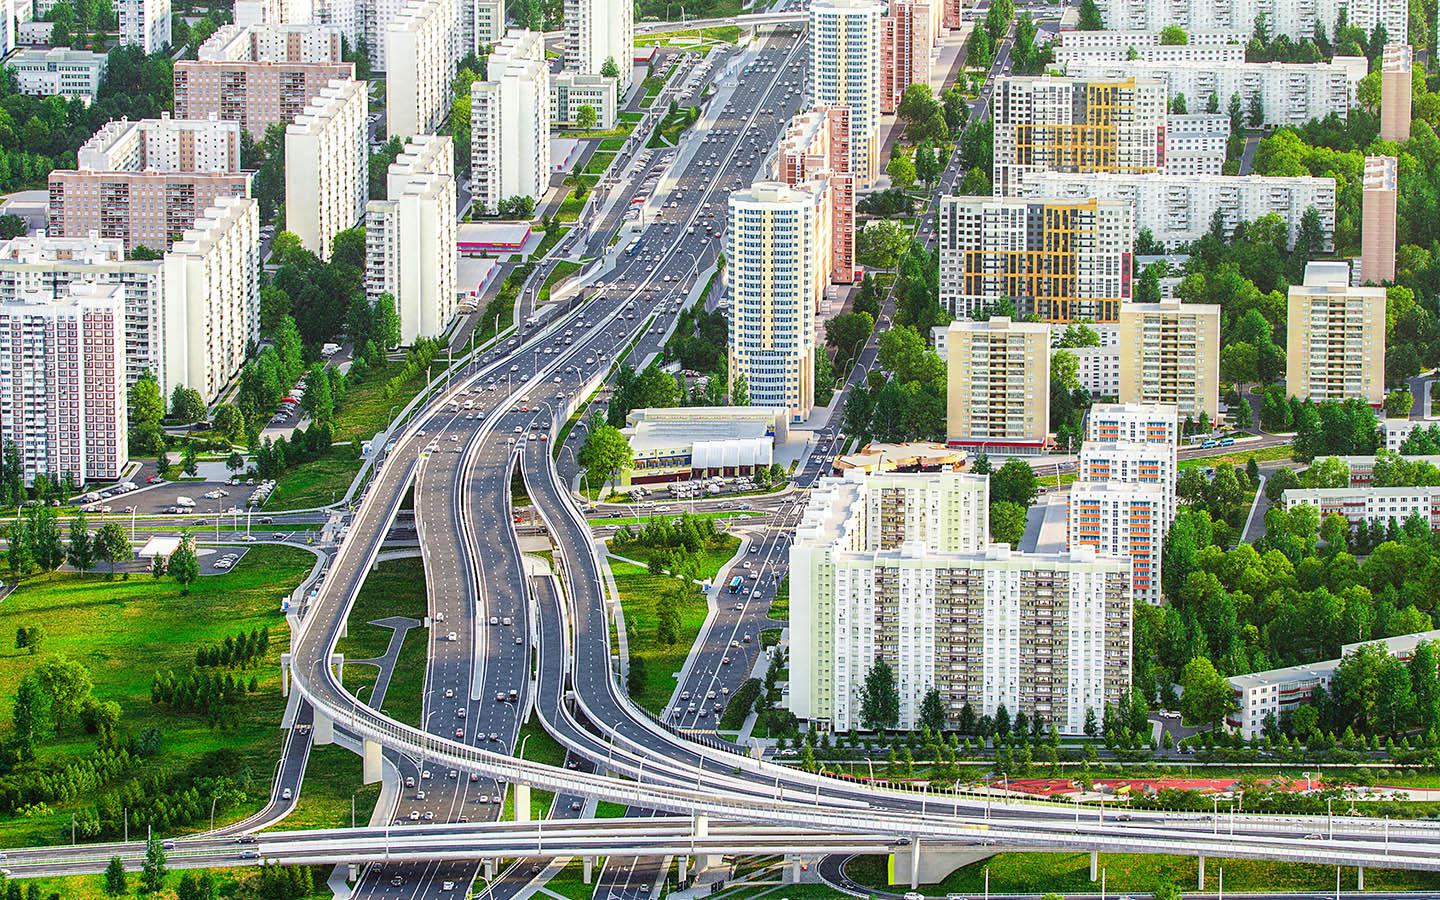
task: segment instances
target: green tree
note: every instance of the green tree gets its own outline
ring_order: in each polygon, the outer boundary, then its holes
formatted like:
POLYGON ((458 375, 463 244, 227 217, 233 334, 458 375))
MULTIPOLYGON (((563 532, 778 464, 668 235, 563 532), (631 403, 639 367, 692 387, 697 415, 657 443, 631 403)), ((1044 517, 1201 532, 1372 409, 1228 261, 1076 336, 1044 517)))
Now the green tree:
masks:
POLYGON ((49 736, 53 728, 54 717, 50 695, 37 675, 33 673, 22 678, 17 690, 12 710, 13 738, 15 749, 23 760, 33 757, 36 747, 49 736))
POLYGON ((1024 536, 1027 514, 1026 507, 1019 503, 1003 500, 991 500, 989 511, 989 520, 990 540, 999 543, 1008 543, 1014 548, 1024 536))
POLYGON ((1188 35, 1182 26, 1174 24, 1170 24, 1163 27, 1160 32, 1160 45, 1187 45, 1189 41, 1188 35))
POLYGON ((901 189, 908 190, 913 187, 917 177, 917 170, 914 158, 901 146, 897 146, 894 151, 886 167, 886 172, 889 176, 892 184, 901 189))
POLYGON ((1191 725, 1218 725, 1234 707, 1234 696, 1229 681, 1217 671, 1213 663, 1207 657, 1197 656, 1185 664, 1180 681, 1184 689, 1181 701, 1181 710, 1185 723, 1191 725))
POLYGON ((193 540, 188 533, 182 532, 179 544, 169 557, 167 571, 181 587, 181 596, 187 596, 191 584, 199 577, 199 565, 193 540))
POLYGON ((147 842, 145 858, 142 866, 140 882, 142 892, 149 894, 159 894, 164 888, 167 874, 166 861, 166 855, 159 837, 152 835, 147 842))
POLYGON ((224 403, 216 408, 213 418, 213 429, 216 434, 233 443, 240 441, 245 436, 245 418, 238 406, 232 403, 224 403))
POLYGON ((898 689, 893 669, 884 659, 877 657, 867 673, 862 694, 860 723, 868 730, 878 731, 895 727, 899 724, 900 708, 898 689))
POLYGON ((88 572, 94 563, 94 551, 85 513, 78 510, 70 524, 67 560, 72 567, 82 574, 88 572))
POLYGON ((586 470, 589 485, 594 489, 610 482, 632 464, 633 456, 628 440, 621 431, 603 420, 598 413, 592 416, 588 433, 577 460, 586 470))
POLYGON ((748 384, 744 374, 739 374, 732 382, 729 395, 730 405, 735 406, 749 406, 748 384))
POLYGON ((932 685, 926 692, 922 701, 920 713, 920 725, 937 735, 947 728, 947 717, 944 703, 938 689, 932 685))
POLYGON ((1033 503, 1038 493, 1038 479, 1030 465, 1024 461, 1017 458, 1011 458, 991 476, 990 495, 992 504, 997 501, 1008 501, 1027 507, 1033 503))
POLYGON ((402 338, 401 325, 394 298, 389 292, 384 292, 376 300, 375 311, 376 332, 375 338, 385 349, 392 349, 399 346, 402 338))
POLYGON ((185 423, 199 422, 205 419, 205 405, 199 391, 177 384, 172 392, 169 408, 170 417, 175 421, 185 423))
POLYGON ((600 74, 605 77, 614 78, 619 78, 620 74, 619 66, 613 56, 607 58, 602 66, 600 74))
POLYGON ((590 130, 596 127, 598 120, 598 114, 594 106, 587 104, 581 104, 576 111, 576 123, 577 127, 583 130, 590 130))
POLYGON ((106 894, 113 897, 121 896, 128 893, 128 882, 126 870, 121 857, 115 856, 110 859, 103 876, 103 889, 106 894))
POLYGON ((916 149, 915 158, 916 175, 928 188, 932 188, 944 171, 945 161, 940 154, 935 153, 928 141, 922 141, 916 149))
POLYGON ((1096 0, 1082 0, 1079 9, 1078 31, 1098 31, 1104 29, 1104 22, 1096 0))
POLYGON ((95 555, 99 560, 109 563, 109 576, 113 578, 116 563, 130 559, 133 553, 128 535, 123 526, 115 522, 104 524, 97 533, 94 540, 95 555))
POLYGON ((34 670, 34 674, 50 699, 53 722, 58 732, 67 721, 77 716, 93 688, 93 682, 85 666, 61 654, 44 659, 34 670))

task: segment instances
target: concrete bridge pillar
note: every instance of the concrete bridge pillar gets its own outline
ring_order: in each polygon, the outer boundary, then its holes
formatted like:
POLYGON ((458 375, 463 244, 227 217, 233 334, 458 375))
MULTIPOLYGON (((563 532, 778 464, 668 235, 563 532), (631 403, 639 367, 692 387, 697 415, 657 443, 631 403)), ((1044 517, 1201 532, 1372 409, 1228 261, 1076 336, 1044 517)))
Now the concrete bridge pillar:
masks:
POLYGON ((486 882, 490 882, 494 880, 495 876, 495 859, 488 858, 483 861, 483 877, 486 882))
POLYGON ((797 856, 790 856, 786 858, 786 863, 784 877, 784 883, 789 884, 797 884, 801 882, 801 859, 797 856))
POLYGON ((325 745, 334 743, 334 725, 332 719, 316 708, 313 713, 313 744, 317 746, 325 745))
POLYGON ((587 856, 583 858, 583 866, 582 883, 588 885, 592 883, 594 861, 594 857, 587 856))
POLYGON ((335 653, 330 655, 330 664, 335 674, 337 681, 343 683, 344 654, 335 653))
POLYGON ((513 804, 514 810, 514 821, 519 822, 531 822, 531 812, 530 785, 521 782, 517 782, 513 784, 514 790, 513 804))
POLYGON ((681 855, 678 859, 678 881, 682 884, 686 882, 689 859, 688 856, 681 855))
MULTIPOLYGON (((701 813, 694 816, 693 835, 695 839, 703 839, 708 837, 708 814, 701 813)), ((715 862, 709 854, 697 853, 694 862, 695 869, 697 873, 708 870, 715 862)))
POLYGON ((1098 851, 1091 851, 1090 855, 1089 870, 1089 878, 1092 883, 1098 880, 1098 851))
POLYGON ((1362 866, 1357 867, 1357 891, 1365 891, 1364 876, 1364 867, 1362 866))
POLYGON ((363 770, 363 783, 368 785, 382 781, 382 747, 379 742, 365 738, 362 742, 363 770))
POLYGON ((911 845, 909 883, 911 890, 917 889, 919 885, 920 867, 920 846, 921 842, 917 834, 911 845))
POLYGON ((1205 867, 1206 859, 1204 855, 1198 856, 1198 864, 1197 868, 1198 874, 1198 890, 1203 891, 1205 887, 1205 867))
POLYGON ((290 693, 291 663, 291 654, 287 652, 281 654, 280 663, 282 682, 282 696, 288 697, 290 693))

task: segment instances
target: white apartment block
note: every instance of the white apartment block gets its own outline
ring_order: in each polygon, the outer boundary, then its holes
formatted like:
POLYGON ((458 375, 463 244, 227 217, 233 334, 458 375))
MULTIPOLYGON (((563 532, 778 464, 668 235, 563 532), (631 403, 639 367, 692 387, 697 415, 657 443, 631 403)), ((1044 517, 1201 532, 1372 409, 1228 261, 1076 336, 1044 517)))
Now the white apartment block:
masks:
POLYGON ((1002 299, 1013 299, 1021 315, 1034 315, 1047 322, 1067 323, 1082 320, 1113 323, 1130 295, 1130 260, 1134 237, 1132 205, 1117 200, 1099 199, 1026 198, 995 196, 942 196, 939 212, 940 279, 939 300, 953 316, 967 316, 1002 299))
POLYGON ((1188 34, 1189 42, 1183 45, 1161 45, 1159 31, 1099 31, 1060 31, 1054 49, 1054 64, 1062 70, 1079 63, 1121 63, 1130 61, 1132 50, 1137 60, 1152 62, 1199 62, 1220 64, 1244 62, 1246 37, 1234 32, 1220 32, 1188 34))
POLYGON ((1111 482, 1089 483, 1077 482, 1071 486, 1067 499, 1067 545, 1070 549, 1089 548, 1100 556, 1127 560, 1130 567, 1134 599, 1159 605, 1161 594, 1162 543, 1168 523, 1164 493, 1158 486, 1143 484, 1124 484, 1111 482))
POLYGON ((1292 396, 1315 401, 1361 399, 1378 408, 1383 403, 1385 391, 1386 293, 1383 287, 1352 287, 1347 262, 1312 262, 1307 265, 1302 285, 1290 285, 1287 308, 1287 392, 1292 396))
POLYGON ((1413 515, 1419 515, 1433 530, 1440 530, 1440 486, 1388 487, 1352 486, 1343 488, 1291 489, 1283 493, 1281 503, 1287 511, 1303 504, 1316 507, 1322 520, 1329 515, 1342 515, 1353 525, 1368 521, 1388 522, 1392 518, 1400 524, 1413 515))
MULTIPOLYGON (((838 731, 860 726, 861 697, 866 674, 876 659, 884 659, 895 670, 900 698, 900 728, 915 727, 924 695, 933 687, 939 691, 952 725, 966 703, 978 714, 993 715, 1000 706, 1054 723, 1062 733, 1080 732, 1088 710, 1096 714, 1129 688, 1132 602, 1128 563, 1080 550, 1065 554, 1019 554, 1000 544, 965 550, 936 546, 930 535, 911 530, 916 523, 947 515, 942 507, 914 516, 905 497, 895 498, 856 471, 841 479, 823 479, 813 491, 791 549, 791 711, 814 726, 838 731)), ((927 475, 891 475, 887 480, 928 479, 927 475)), ((977 527, 973 538, 984 543, 985 532, 977 527)))
POLYGON ((954 320, 948 327, 945 339, 947 374, 947 444, 978 447, 1000 453, 1037 452, 1047 444, 1049 432, 1049 393, 1051 352, 1048 327, 1040 323, 1014 321, 1001 315, 985 321, 954 320))
POLYGON ((163 368, 170 385, 183 384, 198 391, 207 404, 214 401, 243 367, 251 346, 259 337, 259 206, 252 198, 223 197, 171 246, 164 258, 165 284, 163 368))
POLYGON ((1009 77, 1000 77, 991 101, 994 130, 993 184, 996 195, 1016 196, 1023 175, 1036 171, 1105 172, 1130 175, 1160 172, 1165 162, 1168 98, 1164 81, 1126 78, 1108 80, 1045 76, 1009 77))
POLYGON ((296 234, 307 249, 328 260, 334 235, 362 222, 368 194, 367 83, 335 78, 286 129, 286 229, 296 234))
POLYGON ((616 79, 598 75, 588 75, 564 71, 550 74, 550 122, 554 125, 576 125, 581 107, 590 106, 596 113, 596 128, 609 130, 615 126, 618 104, 618 83, 616 79))
MULTIPOLYGON (((1377 460, 1376 455, 1352 455, 1348 456, 1320 457, 1316 458, 1315 463, 1332 458, 1345 465, 1349 473, 1349 484, 1352 488, 1372 484, 1377 460)), ((1410 455, 1402 457, 1404 461, 1411 463, 1425 462, 1435 466, 1440 466, 1440 455, 1425 454, 1423 455, 1410 455)))
POLYGON ((126 389, 124 373, 124 288, 117 284, 78 283, 59 296, 22 292, 0 304, 0 442, 17 449, 25 482, 30 485, 39 474, 61 478, 70 473, 79 482, 118 479, 128 461, 126 389))
POLYGON ((1230 130, 1230 123, 1227 114, 1192 113, 1185 115, 1172 115, 1168 116, 1164 161, 1164 171, 1168 174, 1185 176, 1218 175, 1222 173, 1230 130))
POLYGON ((1219 359, 1221 354, 1220 305, 1182 303, 1173 297, 1157 303, 1127 303, 1120 310, 1119 375, 1118 399, 1123 402, 1171 404, 1179 417, 1197 421, 1203 413, 1212 424, 1219 418, 1219 359))
POLYGON ((488 61, 487 79, 472 84, 471 129, 471 182, 473 197, 487 212, 495 212, 501 200, 520 195, 538 200, 548 187, 550 173, 548 68, 545 62, 543 34, 524 30, 510 32, 493 50, 488 61))
POLYGON ((1099 0, 1099 8, 1107 29, 1159 32, 1167 25, 1179 25, 1189 33, 1238 32, 1247 40, 1253 35, 1257 19, 1262 19, 1269 36, 1288 35, 1293 41, 1313 37, 1318 26, 1332 38, 1339 13, 1344 9, 1349 24, 1370 33, 1377 24, 1383 26, 1389 40, 1404 40, 1408 33, 1408 0, 1318 0, 1312 3, 1289 3, 1272 0, 1248 0, 1221 4, 1205 0, 1099 0))
POLYGON ((138 46, 148 55, 168 47, 171 41, 171 0, 118 0, 116 7, 118 17, 120 46, 138 46))
POLYGON ((159 119, 135 120, 117 120, 107 123, 79 148, 77 155, 78 169, 87 171, 108 172, 137 171, 172 172, 229 173, 240 172, 240 128, 238 123, 215 119, 195 120, 173 119, 166 113, 159 119))
MULTIPOLYGON (((364 15, 365 10, 361 0, 314 0, 313 15, 311 21, 336 27, 345 35, 351 47, 357 47, 367 39, 364 15)), ((373 51, 374 44, 367 44, 373 51)))
POLYGON ((387 45, 386 92, 386 120, 388 136, 406 138, 438 131, 448 116, 457 57, 453 51, 456 23, 456 0, 412 0, 390 24, 384 37, 387 45))
POLYGON ((312 0, 236 0, 233 12, 233 24, 241 28, 257 25, 306 25, 318 21, 316 11, 312 0))
POLYGON ((239 62, 335 63, 341 61, 341 31, 334 26, 301 24, 260 23, 245 27, 235 24, 222 26, 197 50, 197 59, 202 61, 239 62))
POLYGON ((1020 194, 1027 197, 1094 198, 1126 201, 1133 204, 1136 233, 1148 229, 1155 240, 1172 249, 1205 236, 1216 212, 1221 214, 1228 235, 1238 225, 1275 213, 1286 222, 1290 245, 1293 249, 1305 211, 1313 207, 1318 212, 1327 250, 1332 247, 1336 212, 1336 184, 1334 178, 1306 177, 1150 174, 1130 176, 1096 173, 1033 172, 1023 176, 1020 194))
POLYGON ((1179 432, 1177 409, 1173 404, 1153 402, 1095 403, 1087 416, 1085 440, 1089 442, 1106 443, 1147 443, 1178 446, 1179 432))
POLYGON ((459 7, 461 26, 461 56, 480 47, 495 44, 504 38, 507 30, 505 0, 461 0, 459 7))
POLYGON ((798 188, 778 182, 758 182, 747 189, 729 194, 725 277, 732 306, 728 346, 729 376, 733 381, 745 378, 750 405, 785 408, 795 422, 807 419, 813 406, 816 341, 816 318, 828 279, 831 232, 825 191, 808 189, 825 183, 812 181, 798 188))
POLYGON ((634 5, 626 0, 564 0, 563 11, 565 33, 564 62, 566 70, 586 75, 600 75, 607 61, 613 61, 618 70, 622 93, 631 84, 634 52, 634 5))
POLYGON ((850 111, 850 171, 855 178, 858 191, 872 187, 880 172, 881 57, 880 22, 885 8, 869 0, 814 0, 809 9, 809 66, 806 107, 848 107, 850 111))
POLYGON ((1399 453, 1402 447, 1412 432, 1418 428, 1424 429, 1433 424, 1440 424, 1432 420, 1418 420, 1406 418, 1392 418, 1386 417, 1381 422, 1381 427, 1384 439, 1384 448, 1392 452, 1399 453))
POLYGON ((1077 360, 1078 379, 1081 386, 1095 398, 1118 398, 1120 387, 1120 352, 1117 346, 1102 347, 1063 348, 1063 352, 1071 354, 1077 360))
POLYGON ((1346 67, 1330 63, 1269 63, 1190 61, 1153 61, 1136 60, 1118 62, 1076 61, 1065 69, 1071 76, 1093 79, 1132 77, 1166 82, 1170 97, 1185 95, 1188 109, 1203 110, 1214 95, 1220 111, 1227 109, 1231 96, 1240 96, 1247 117, 1252 98, 1259 97, 1265 126, 1297 125, 1335 113, 1343 119, 1347 116, 1353 89, 1346 67))
POLYGON ((83 238, 48 237, 42 232, 0 243, 0 304, 14 302, 22 294, 59 301, 68 295, 72 285, 85 283, 114 284, 124 288, 124 363, 127 389, 147 370, 153 373, 163 388, 173 390, 174 382, 165 371, 165 340, 186 341, 186 335, 167 335, 164 328, 166 299, 163 260, 127 259, 123 240, 94 235, 83 238))
POLYGON ((366 290, 372 302, 385 293, 391 294, 400 319, 402 344, 411 345, 418 337, 440 336, 455 314, 457 292, 456 199, 452 138, 429 135, 412 139, 387 172, 387 199, 369 201, 366 218, 367 267, 366 290))
POLYGON ((24 93, 40 96, 59 96, 68 100, 79 99, 88 104, 94 100, 105 71, 108 58, 106 54, 60 47, 51 48, 31 47, 20 49, 4 61, 6 66, 14 73, 18 89, 24 93))

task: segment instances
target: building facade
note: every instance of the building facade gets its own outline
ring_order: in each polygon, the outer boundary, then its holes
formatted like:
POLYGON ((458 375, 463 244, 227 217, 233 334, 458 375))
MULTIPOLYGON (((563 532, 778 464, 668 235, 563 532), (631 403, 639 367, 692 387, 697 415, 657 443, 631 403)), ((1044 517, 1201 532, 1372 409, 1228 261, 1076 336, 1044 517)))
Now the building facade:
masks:
POLYGON ((815 0, 809 10, 810 39, 809 44, 808 105, 812 107, 848 107, 850 111, 851 174, 855 177, 857 190, 868 190, 880 172, 879 122, 881 111, 881 61, 880 38, 883 7, 868 0, 815 0))
POLYGON ((457 0, 411 0, 389 24, 384 35, 386 46, 386 113, 387 135, 404 139, 438 131, 448 115, 451 104, 451 93, 458 57, 455 50, 457 19, 457 0))
POLYGON ((779 138, 777 151, 772 159, 771 179, 792 186, 820 192, 826 194, 828 207, 825 212, 830 225, 828 280, 834 283, 854 283, 858 278, 855 263, 855 201, 854 178, 849 169, 849 110, 845 108, 819 108, 796 114, 779 138))
POLYGON ((1096 715, 1129 688, 1131 595, 1127 562, 1097 558, 1085 549, 1066 554, 1020 554, 1003 545, 968 546, 987 537, 967 512, 976 506, 989 506, 981 485, 967 485, 968 475, 862 475, 857 471, 842 479, 823 479, 813 492, 791 548, 791 710, 814 727, 839 731, 861 726, 861 701, 865 676, 876 660, 885 660, 894 671, 899 692, 901 729, 916 727, 925 693, 937 689, 952 727, 967 704, 976 715, 993 715, 1001 707, 1055 724, 1061 732, 1079 733, 1089 712, 1096 715), (954 509, 934 501, 936 479, 955 479, 950 496, 971 494, 954 509), (954 548, 936 542, 936 532, 964 534, 966 540, 954 548))
POLYGON ((26 291, 0 305, 0 442, 17 450, 25 483, 30 484, 40 474, 61 478, 70 474, 79 483, 119 478, 128 461, 126 388, 124 370, 124 288, 117 284, 74 283, 62 297, 32 296, 26 291))
POLYGON ((195 60, 177 60, 173 67, 176 117, 199 119, 214 117, 239 123, 253 140, 260 140, 272 124, 291 124, 333 79, 354 79, 354 65, 341 59, 341 30, 328 25, 257 25, 244 28, 226 24, 200 47, 195 60))
POLYGON ((1195 62, 1221 64, 1244 62, 1247 37, 1235 32, 1187 33, 1188 42, 1182 45, 1160 44, 1160 31, 1061 31, 1058 35, 1054 50, 1054 64, 1064 71, 1072 64, 1091 63, 1121 63, 1130 61, 1132 50, 1136 60, 1150 62, 1195 62))
POLYGON ((137 46, 147 55, 158 52, 168 47, 171 41, 171 0, 119 0, 115 5, 118 17, 120 46, 137 46))
POLYGON ((1015 322, 1006 317, 994 317, 986 321, 956 320, 949 325, 946 337, 947 393, 947 442, 952 445, 976 446, 996 452, 1038 452, 1047 444, 1049 423, 1050 345, 1048 327, 1039 323, 1015 322))
POLYGON ((362 81, 336 79, 329 84, 286 129, 285 144, 286 228, 300 238, 302 245, 324 259, 329 259, 335 234, 362 222, 368 195, 368 85, 362 81))
POLYGON ((165 113, 161 119, 112 121, 101 127, 77 152, 78 169, 92 171, 150 171, 162 173, 214 173, 231 174, 240 172, 240 131, 237 124, 216 119, 196 120, 172 119, 165 113))
POLYGON ((1151 174, 1147 175, 1081 174, 1037 171, 1023 176, 1020 194, 1027 197, 1094 198, 1126 201, 1133 204, 1136 234, 1148 229, 1153 239, 1172 249, 1197 240, 1207 234, 1218 212, 1228 234, 1240 223, 1248 223, 1272 213, 1280 216, 1287 226, 1290 248, 1294 246, 1304 214, 1311 207, 1317 211, 1327 251, 1332 248, 1336 214, 1336 184, 1334 178, 1308 177, 1151 174))
POLYGON ((1201 113, 1184 115, 1170 115, 1167 121, 1164 171, 1168 174, 1183 176, 1197 176, 1220 175, 1227 157, 1227 146, 1231 128, 1228 116, 1223 113, 1212 114, 1201 113))
POLYGON ((105 71, 108 58, 106 54, 60 47, 50 48, 33 47, 21 49, 5 60, 5 64, 15 75, 17 88, 24 93, 40 96, 59 96, 68 100, 79 99, 88 104, 94 100, 105 71))
POLYGON ((473 197, 487 212, 495 213, 501 200, 523 195, 538 200, 547 190, 550 175, 549 114, 550 95, 542 34, 529 31, 512 31, 496 46, 489 57, 487 79, 472 84, 471 127, 471 175, 473 197))
POLYGON ((1220 329, 1221 309, 1219 305, 1182 303, 1173 298, 1156 303, 1127 303, 1120 309, 1119 374, 1119 401, 1124 402, 1173 404, 1179 417, 1198 421, 1203 413, 1212 424, 1219 419, 1219 360, 1221 353, 1220 329))
MULTIPOLYGON (((1411 122, 1413 53, 1409 43, 1393 43, 1385 46, 1381 69, 1381 116, 1379 136, 1381 140, 1403 143, 1409 139, 1411 122)), ((1394 35, 1391 37, 1400 38, 1404 36, 1394 35)))
POLYGON ((1165 140, 1168 97, 1164 81, 1149 79, 1088 80, 1064 77, 999 77, 991 103, 994 132, 993 186, 997 195, 1016 196, 1023 176, 1035 171, 1102 172, 1131 175, 1159 172, 1165 164, 1165 140))
POLYGON ((1313 37, 1319 28, 1331 35, 1340 14, 1345 13, 1348 23, 1370 34, 1377 24, 1383 26, 1387 35, 1397 40, 1408 34, 1409 8, 1406 0, 1320 0, 1314 3, 1277 3, 1272 0, 1240 0, 1234 3, 1218 4, 1205 0, 1165 0, 1161 2, 1146 0, 1099 0, 1101 15, 1107 29, 1159 32, 1167 25, 1178 25, 1190 33, 1237 32, 1247 40, 1254 35, 1257 21, 1263 22, 1266 32, 1272 36, 1284 34, 1295 40, 1313 37))
POLYGON ((1308 505, 1316 508, 1321 519, 1331 515, 1342 515, 1352 526, 1365 522, 1387 523, 1392 519, 1398 524, 1402 524, 1412 516, 1417 516, 1429 525, 1432 531, 1440 530, 1440 486, 1391 487, 1350 486, 1339 488, 1293 489, 1284 491, 1281 501, 1284 508, 1290 510, 1301 505, 1308 505))
POLYGON ((1287 392, 1292 396, 1315 401, 1361 399, 1377 408, 1383 404, 1385 391, 1386 295, 1382 287, 1351 287, 1348 263, 1311 263, 1306 268, 1303 284, 1289 287, 1287 310, 1287 392))
POLYGON ((447 136, 428 135, 413 139, 387 171, 387 199, 368 202, 366 218, 367 267, 365 288, 372 303, 387 292, 393 299, 400 320, 402 344, 411 345, 418 338, 442 335, 457 310, 457 255, 456 196, 452 139, 447 136))
POLYGON ((578 123, 581 107, 589 105, 596 113, 596 128, 607 130, 615 126, 618 104, 618 80, 599 75, 585 75, 564 71, 550 74, 550 121, 552 125, 564 125, 573 126, 578 123))
POLYGON ((880 18, 880 95, 881 113, 895 113, 907 87, 912 84, 929 85, 931 74, 931 54, 936 35, 932 34, 932 4, 927 0, 892 0, 888 14, 880 18))
POLYGON ((795 422, 808 418, 813 405, 817 314, 824 294, 830 251, 827 189, 824 183, 812 181, 797 189, 780 182, 760 182, 729 195, 729 222, 725 235, 727 264, 725 274, 731 306, 728 357, 731 386, 743 378, 751 405, 786 408, 795 422))
POLYGON ((1044 321, 1063 323, 1082 320, 1114 322, 1122 303, 1131 299, 1131 259, 1134 234, 1132 206, 1118 200, 945 196, 939 207, 940 301, 953 316, 968 316, 1005 298, 1013 301, 1022 315, 1034 315, 1044 321))
POLYGON ((602 75, 607 62, 613 62, 617 70, 622 95, 631 83, 634 51, 634 6, 624 0, 565 0, 563 10, 565 33, 564 60, 566 69, 583 75, 602 75))
POLYGON ((1394 281, 1396 268, 1398 186, 1398 160, 1393 156, 1366 156, 1362 185, 1361 276, 1363 282, 1378 284, 1394 281))

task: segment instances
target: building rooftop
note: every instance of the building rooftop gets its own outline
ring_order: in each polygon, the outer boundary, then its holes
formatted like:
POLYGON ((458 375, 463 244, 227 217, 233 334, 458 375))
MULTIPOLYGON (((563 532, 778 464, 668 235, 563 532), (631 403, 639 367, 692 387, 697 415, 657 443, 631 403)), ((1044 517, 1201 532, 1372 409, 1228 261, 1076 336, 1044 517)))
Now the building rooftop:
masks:
POLYGON ((872 442, 861 450, 836 458, 834 468, 838 473, 853 469, 869 473, 916 469, 930 469, 949 468, 958 470, 966 463, 967 455, 964 450, 948 447, 944 444, 925 442, 912 442, 896 443, 872 442))

